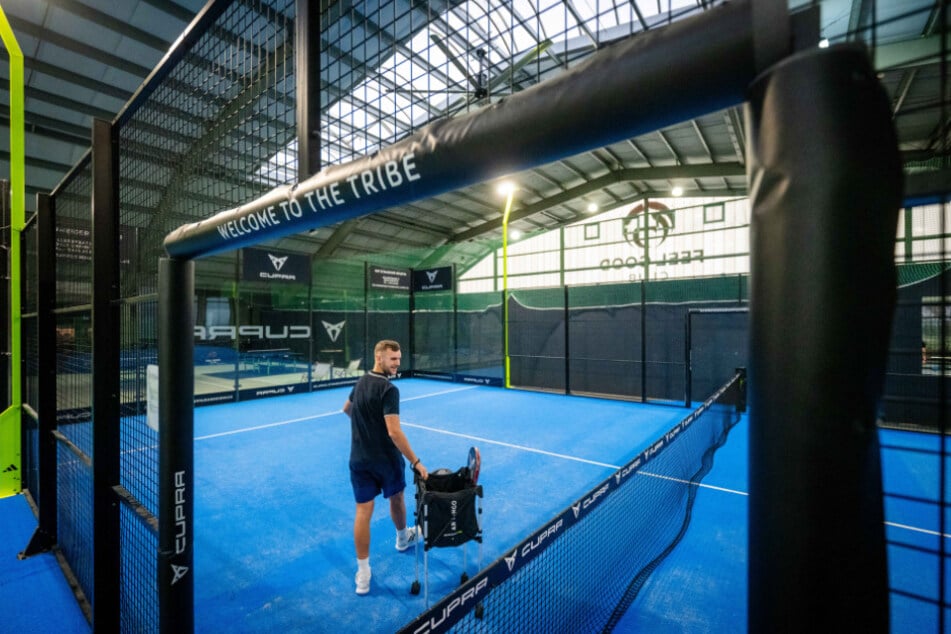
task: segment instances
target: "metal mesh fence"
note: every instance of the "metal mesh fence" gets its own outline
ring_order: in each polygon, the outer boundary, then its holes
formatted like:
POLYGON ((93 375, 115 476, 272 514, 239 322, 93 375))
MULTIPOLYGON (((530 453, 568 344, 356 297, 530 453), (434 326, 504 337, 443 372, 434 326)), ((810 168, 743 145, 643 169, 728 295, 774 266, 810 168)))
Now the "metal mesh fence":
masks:
POLYGON ((504 350, 502 293, 497 292, 457 294, 456 307, 457 335, 456 362, 457 371, 462 375, 491 376, 503 378, 504 350))
POLYGON ((456 363, 455 355, 457 334, 452 292, 431 292, 417 294, 414 300, 412 319, 413 327, 413 352, 412 369, 417 370, 425 370, 435 372, 450 373, 454 371, 456 363))
MULTIPOLYGON (((296 138, 293 28, 294 0, 216 2, 216 17, 190 43, 164 77, 148 85, 148 98, 132 103, 121 116, 117 132, 119 155, 121 325, 120 342, 120 389, 122 405, 120 484, 125 490, 127 504, 121 515, 121 610, 123 631, 150 631, 158 627, 155 574, 158 448, 157 422, 150 420, 146 409, 149 367, 157 365, 157 265, 165 235, 180 225, 256 197, 277 185, 294 180, 292 141, 296 138)), ((200 269, 204 285, 216 285, 216 279, 233 278, 233 255, 208 259, 200 269)))
MULTIPOLYGON (((691 309, 746 306, 746 276, 732 276, 727 278, 643 282, 545 289, 519 289, 509 294, 509 348, 512 386, 634 399, 683 402, 687 390, 688 368, 687 316, 691 309)), ((731 354, 738 362, 729 369, 746 365, 745 345, 740 347, 736 337, 706 343, 719 354, 731 354)))
POLYGON ((22 435, 22 457, 23 487, 32 493, 35 501, 39 493, 39 436, 38 421, 33 414, 40 411, 39 394, 39 372, 37 311, 38 273, 36 263, 38 232, 36 223, 32 223, 21 233, 23 263, 22 269, 21 318, 22 401, 31 411, 24 409, 22 435))
POLYGON ((55 215, 57 260, 55 269, 56 391, 57 469, 57 540, 67 565, 76 579, 81 593, 92 604, 94 600, 93 472, 92 397, 92 321, 91 317, 92 285, 91 200, 92 186, 91 163, 88 155, 74 170, 70 179, 60 189, 56 198, 55 215))
POLYGON ((66 443, 60 442, 57 446, 57 538, 59 548, 77 581, 79 589, 89 602, 94 606, 94 559, 93 542, 94 520, 92 505, 93 489, 91 462, 66 443))

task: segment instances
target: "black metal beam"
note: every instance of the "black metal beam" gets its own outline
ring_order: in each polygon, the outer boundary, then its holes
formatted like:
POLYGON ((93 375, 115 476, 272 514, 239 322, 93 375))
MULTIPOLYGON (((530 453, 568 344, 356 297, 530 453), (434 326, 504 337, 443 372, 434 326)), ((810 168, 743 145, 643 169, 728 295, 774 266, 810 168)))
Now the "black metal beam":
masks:
POLYGON ((467 116, 434 122, 415 134, 368 157, 322 171, 300 184, 278 188, 261 198, 198 223, 180 228, 165 238, 165 248, 172 257, 193 257, 261 242, 276 237, 328 225, 543 164, 743 102, 747 85, 757 74, 789 52, 788 26, 778 8, 786 3, 757 1, 729 3, 605 48, 563 74, 467 116), (778 12, 780 25, 766 20, 778 12))
POLYGON ((96 120, 93 124, 92 153, 92 257, 93 289, 92 332, 93 354, 92 371, 95 378, 92 389, 93 431, 94 592, 93 625, 96 631, 119 631, 120 557, 120 525, 119 502, 113 487, 119 484, 120 466, 119 340, 116 336, 120 329, 118 304, 119 294, 118 165, 113 128, 108 121, 96 120))
POLYGON ((297 99, 298 179, 302 180, 319 170, 321 166, 320 112, 321 106, 321 13, 312 6, 311 0, 296 0, 295 37, 296 64, 295 68, 297 99))
POLYGON ((57 453, 55 436, 57 408, 56 343, 56 319, 54 313, 56 298, 55 264, 56 260, 54 200, 47 194, 36 195, 37 219, 37 297, 36 313, 37 361, 38 373, 37 396, 38 455, 37 459, 38 491, 31 491, 38 507, 38 526, 19 558, 24 558, 50 550, 57 540, 57 453))

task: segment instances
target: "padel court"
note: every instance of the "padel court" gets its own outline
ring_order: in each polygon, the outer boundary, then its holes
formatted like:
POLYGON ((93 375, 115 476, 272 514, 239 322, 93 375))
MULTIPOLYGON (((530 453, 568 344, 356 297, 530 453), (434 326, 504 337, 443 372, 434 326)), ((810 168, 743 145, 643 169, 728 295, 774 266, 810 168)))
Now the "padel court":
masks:
MULTIPOLYGON (((200 409, 196 428, 197 514, 204 519, 196 539, 204 554, 196 563, 196 629, 203 631, 306 631, 317 623, 331 624, 336 631, 396 631, 424 610, 424 597, 409 594, 414 572, 414 552, 395 552, 395 532, 382 497, 376 504, 371 543, 372 587, 368 597, 353 594, 353 503, 348 474, 350 422, 339 410, 350 388, 341 388, 288 398, 277 408, 265 401, 200 409)), ((508 551, 644 449, 685 415, 685 408, 641 405, 413 379, 398 381, 402 396, 401 419, 415 449, 431 468, 464 466, 470 445, 479 446, 482 457, 484 567, 508 551)), ((470 542, 464 546, 429 550, 430 599, 440 598, 458 585, 465 553, 470 577, 479 570, 477 543, 470 542)), ((410 509, 414 490, 410 485, 406 493, 410 509)))
MULTIPOLYGON (((379 632, 400 630, 426 609, 423 596, 410 594, 417 559, 414 548, 400 554, 394 549, 395 537, 385 504, 378 504, 372 525, 373 586, 368 597, 353 594, 352 500, 347 473, 349 423, 339 409, 350 387, 284 397, 278 409, 268 400, 200 408, 196 423, 197 499, 199 556, 196 560, 196 632, 379 632)), ((601 483, 680 421, 691 410, 684 408, 510 390, 417 379, 399 379, 405 432, 431 466, 459 467, 473 444, 483 455, 483 567, 503 557, 559 513, 589 496, 601 483)), ((699 484, 685 533, 644 582, 632 603, 615 621, 615 632, 746 632, 747 486, 748 421, 743 415, 713 456, 712 468, 699 484)), ((884 429, 881 433, 890 570, 892 632, 931 632, 937 628, 939 536, 936 511, 939 440, 935 435, 884 429)), ((39 596, 24 596, 16 588, 20 563, 0 565, 0 603, 17 631, 28 632, 51 626, 67 633, 89 630, 50 554, 32 561, 31 587, 51 602, 46 613, 29 609, 39 596)), ((457 589, 465 562, 470 577, 478 571, 478 545, 471 541, 463 547, 431 549, 429 561, 430 603, 457 589)), ((663 514, 680 514, 676 502, 647 496, 621 511, 622 522, 598 523, 594 532, 650 530, 663 514)), ((564 617, 558 589, 549 587, 545 579, 527 578, 512 590, 526 604, 550 602, 553 623, 564 617)), ((10 512, 3 533, 21 541, 28 535, 27 514, 10 512)), ((557 568, 575 557, 594 557, 595 547, 582 541, 569 546, 579 552, 548 554, 557 568)), ((16 544, 6 544, 3 561, 11 560, 16 544)), ((413 486, 406 491, 411 514, 413 486)), ((605 575, 602 583, 622 583, 605 575)))
MULTIPOLYGON (((0 413, 0 495, 24 493, 38 524, 19 552, 26 561, 54 556, 94 632, 443 632, 738 631, 947 631, 948 404, 951 345, 947 107, 947 2, 787 2, 783 0, 576 2, 209 0, 114 119, 94 117, 86 151, 26 218, 22 180, 0 194, 9 283, 2 300, 4 411, 0 413), (372 525, 370 593, 356 596, 345 395, 374 364, 374 344, 386 338, 403 346, 402 425, 427 468, 457 470, 480 448, 479 538, 448 548, 398 553, 386 503, 378 499, 372 525)), ((11 89, 11 160, 22 177, 22 97, 22 54, 1 10, 11 89)), ((109 18, 83 0, 52 9, 109 18)))
MULTIPOLYGON (((422 597, 409 594, 416 559, 413 549, 398 554, 387 506, 378 499, 372 526, 373 586, 366 598, 353 594, 352 501, 347 474, 349 424, 339 410, 349 387, 285 398, 279 409, 264 401, 201 409, 196 424, 196 467, 200 485, 196 505, 202 528, 197 536, 201 556, 196 559, 196 631, 272 632, 321 631, 322 622, 335 632, 398 631, 426 608, 422 597)), ((599 484, 637 456, 691 412, 688 408, 614 401, 409 379, 400 381, 403 426, 417 451, 434 468, 463 466, 469 446, 479 446, 483 460, 483 567, 497 560, 568 507, 591 495, 599 484)), ((630 608, 614 627, 617 632, 745 632, 747 533, 747 424, 743 415, 713 457, 713 470, 701 481, 686 534, 650 575, 630 608)), ((889 552, 892 632, 928 632, 937 630, 938 563, 938 436, 882 429, 881 434, 889 552)), ((592 526, 592 533, 639 530, 644 544, 667 513, 679 520, 680 502, 646 495, 617 513, 620 520, 592 526)), ((429 550, 430 602, 457 588, 465 554, 470 578, 478 571, 478 547, 473 541, 464 546, 429 550)), ((549 604, 552 628, 525 624, 523 631, 561 631, 568 589, 550 586, 539 570, 510 590, 519 602, 549 604)), ((596 540, 564 546, 579 552, 552 550, 553 568, 579 560, 598 569, 596 540)), ((604 584, 625 584, 604 571, 604 584)), ((488 614, 482 629, 472 631, 495 631, 488 614)), ((412 510, 412 485, 405 491, 412 510)), ((582 601, 597 604, 592 595, 582 601)))

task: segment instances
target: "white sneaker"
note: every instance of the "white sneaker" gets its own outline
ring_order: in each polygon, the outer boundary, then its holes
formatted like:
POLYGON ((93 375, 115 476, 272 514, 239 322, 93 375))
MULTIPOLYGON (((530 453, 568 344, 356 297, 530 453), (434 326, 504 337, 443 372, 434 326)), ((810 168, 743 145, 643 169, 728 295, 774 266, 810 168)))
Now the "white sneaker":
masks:
POLYGON ((397 533, 396 550, 402 552, 406 550, 422 538, 422 533, 421 528, 417 525, 410 529, 409 535, 406 539, 402 539, 399 530, 397 533))
POLYGON ((358 570, 355 577, 356 589, 356 593, 360 595, 368 594, 370 588, 371 572, 369 569, 365 572, 358 570))

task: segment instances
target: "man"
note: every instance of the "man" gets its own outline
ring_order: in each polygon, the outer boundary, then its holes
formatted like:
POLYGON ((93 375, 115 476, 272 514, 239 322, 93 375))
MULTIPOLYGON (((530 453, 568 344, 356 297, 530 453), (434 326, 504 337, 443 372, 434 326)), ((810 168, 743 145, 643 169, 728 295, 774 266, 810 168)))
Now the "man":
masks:
POLYGON ((397 373, 401 359, 400 345, 395 341, 384 340, 377 343, 374 350, 374 368, 358 380, 342 410, 351 417, 351 439, 350 474, 356 505, 354 537, 358 568, 355 578, 357 595, 369 593, 371 574, 369 562, 370 527, 375 497, 381 492, 389 500, 391 518, 397 530, 396 550, 404 551, 421 538, 419 527, 406 528, 405 484, 405 458, 424 480, 428 477, 428 472, 414 452, 400 425, 398 388, 388 380, 397 373))

